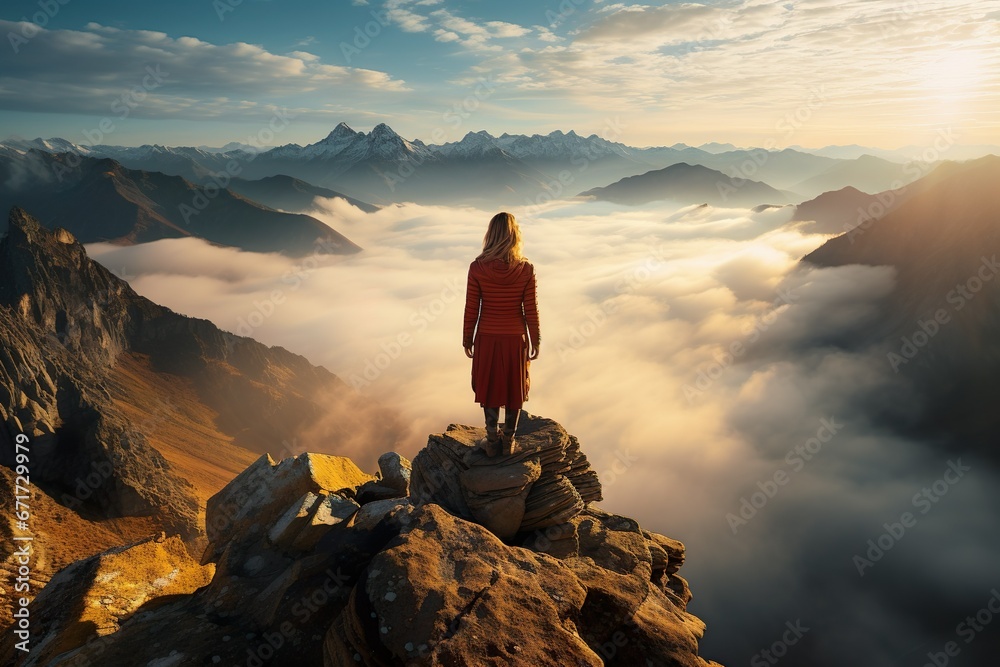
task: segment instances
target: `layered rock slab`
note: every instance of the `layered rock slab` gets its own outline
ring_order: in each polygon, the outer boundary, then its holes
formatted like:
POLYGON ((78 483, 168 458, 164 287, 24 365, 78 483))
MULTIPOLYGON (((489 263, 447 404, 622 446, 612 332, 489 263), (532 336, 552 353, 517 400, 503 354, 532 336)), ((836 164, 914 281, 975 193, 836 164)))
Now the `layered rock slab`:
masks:
POLYGON ((495 528, 494 532, 506 540, 517 533, 535 531, 564 524, 583 510, 587 503, 602 500, 601 487, 597 476, 580 448, 579 441, 553 420, 531 415, 523 415, 519 424, 516 451, 510 455, 487 456, 476 444, 485 434, 485 429, 453 424, 443 433, 431 435, 425 448, 414 458, 410 494, 415 503, 435 502, 457 516, 495 528))

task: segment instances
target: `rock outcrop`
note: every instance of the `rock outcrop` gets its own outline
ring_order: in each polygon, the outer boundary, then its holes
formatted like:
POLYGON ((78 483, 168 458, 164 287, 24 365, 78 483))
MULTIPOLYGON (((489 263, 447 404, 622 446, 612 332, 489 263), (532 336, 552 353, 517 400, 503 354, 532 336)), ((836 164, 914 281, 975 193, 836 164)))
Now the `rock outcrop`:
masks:
POLYGON ((563 526, 582 511, 586 503, 598 501, 602 498, 600 484, 577 440, 554 421, 525 414, 519 422, 516 451, 512 454, 491 456, 475 444, 484 434, 484 429, 452 424, 444 433, 430 436, 427 445, 414 460, 410 494, 417 502, 433 502, 441 505, 457 516, 483 524, 504 540, 518 535, 563 526))
MULTIPOLYGON (((214 565, 201 566, 190 557, 181 539, 160 534, 80 560, 58 572, 32 603, 31 625, 35 630, 26 660, 16 662, 24 667, 49 664, 58 656, 88 642, 92 644, 118 631, 121 623, 142 608, 156 606, 154 601, 191 593, 210 582, 215 571, 214 565)), ((15 664, 15 654, 9 645, 0 650, 4 664, 15 664)))
MULTIPOLYGON (((483 430, 456 425, 432 437, 413 462, 408 495, 404 493, 409 462, 394 453, 381 457, 377 477, 361 472, 348 458, 304 454, 277 462, 263 456, 209 501, 206 532, 210 541, 201 567, 189 560, 172 567, 187 574, 184 588, 152 599, 145 570, 107 579, 84 560, 59 573, 34 604, 35 618, 58 618, 30 664, 47 664, 59 650, 58 664, 252 665, 277 664, 384 667, 513 665, 529 667, 584 665, 707 667, 713 665, 697 655, 704 624, 685 610, 691 593, 678 572, 685 559, 681 543, 641 528, 634 520, 603 511, 593 504, 601 489, 576 440, 554 421, 527 415, 521 452, 487 460, 472 446, 483 430), (146 580, 131 608, 115 607, 88 626, 88 604, 119 580, 126 591, 146 580), (500 500, 517 496, 534 512, 528 531, 522 514, 513 537, 499 518, 517 516, 500 500), (395 490, 396 497, 365 500, 361 491, 376 485, 395 490), (484 507, 497 510, 484 513, 493 526, 475 520, 484 507), (198 578, 215 564, 210 583, 198 578)), ((106 563, 161 543, 154 541, 97 557, 93 562, 106 563)), ((0 658, 12 656, 10 643, 0 644, 0 658)))

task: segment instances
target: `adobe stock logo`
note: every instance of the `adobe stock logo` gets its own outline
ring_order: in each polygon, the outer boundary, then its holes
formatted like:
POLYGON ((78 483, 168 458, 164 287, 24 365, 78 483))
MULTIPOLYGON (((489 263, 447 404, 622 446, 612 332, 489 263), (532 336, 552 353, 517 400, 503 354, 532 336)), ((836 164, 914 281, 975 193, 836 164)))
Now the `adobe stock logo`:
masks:
MULTIPOLYGON (((860 576, 864 576, 866 572, 884 557, 919 521, 919 516, 908 511, 902 513, 897 521, 887 522, 882 526, 885 530, 881 535, 867 541, 865 555, 854 555, 853 562, 860 576)), ((962 464, 960 458, 953 461, 948 461, 948 466, 941 477, 912 496, 911 505, 920 511, 920 515, 926 515, 949 492, 952 487, 960 482, 971 468, 962 464)))
POLYGON ((742 497, 737 513, 727 513, 725 518, 734 535, 738 533, 739 529, 747 525, 771 500, 777 496, 781 489, 791 481, 794 475, 802 471, 810 461, 820 453, 825 444, 829 443, 845 426, 834 417, 820 419, 820 425, 814 436, 788 450, 783 460, 789 466, 790 471, 780 468, 776 470, 770 478, 757 482, 758 490, 747 496, 742 497))

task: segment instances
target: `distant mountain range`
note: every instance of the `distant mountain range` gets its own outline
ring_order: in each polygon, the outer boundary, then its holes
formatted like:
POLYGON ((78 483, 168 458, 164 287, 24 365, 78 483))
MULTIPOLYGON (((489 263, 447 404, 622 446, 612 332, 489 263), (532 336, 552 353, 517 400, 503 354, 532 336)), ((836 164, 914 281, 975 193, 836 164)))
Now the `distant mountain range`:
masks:
MULTIPOLYGON (((797 145, 788 147, 794 150, 837 159, 856 159, 866 155, 870 155, 894 162, 905 163, 919 159, 923 160, 928 159, 923 157, 924 152, 929 150, 928 146, 912 145, 890 150, 854 144, 850 145, 833 145, 820 148, 808 148, 797 145)), ((945 134, 941 137, 946 141, 944 150, 940 151, 940 157, 958 161, 976 159, 991 154, 1000 156, 1000 145, 963 145, 955 143, 953 138, 945 134)))
POLYGON ((827 191, 850 186, 871 194, 893 187, 894 180, 912 181, 931 170, 933 163, 904 166, 913 156, 883 151, 859 151, 852 147, 830 147, 817 151, 789 149, 770 151, 712 143, 697 148, 681 144, 665 147, 636 148, 597 136, 558 131, 543 135, 503 134, 496 137, 484 131, 468 132, 461 140, 437 145, 405 139, 383 123, 365 134, 341 122, 324 138, 309 145, 287 144, 258 152, 233 143, 220 148, 198 147, 79 145, 61 139, 9 140, 2 145, 13 151, 73 152, 94 157, 110 157, 128 168, 178 175, 203 186, 224 173, 229 178, 258 179, 282 174, 374 204, 414 201, 421 203, 467 203, 479 205, 513 207, 574 194, 676 164, 699 165, 722 172, 729 178, 759 181, 788 194, 792 201, 804 201, 827 191))
MULTIPOLYGON (((869 343, 883 345, 887 367, 914 378, 927 399, 926 409, 912 416, 916 428, 931 428, 951 438, 970 438, 961 446, 972 446, 982 434, 993 433, 1000 424, 995 407, 1000 400, 1000 389, 995 381, 1000 372, 1000 239, 1000 157, 988 156, 970 162, 945 164, 908 188, 906 199, 884 217, 832 239, 804 258, 804 262, 827 267, 853 264, 894 266, 898 281, 869 333, 869 343)), ((979 442, 996 461, 995 437, 989 443, 979 442)))
MULTIPOLYGON (((297 257, 308 253, 343 254, 358 252, 360 248, 334 229, 308 215, 281 212, 236 193, 251 193, 276 206, 296 208, 318 196, 342 196, 286 177, 275 177, 262 182, 235 180, 227 190, 214 185, 198 186, 181 177, 150 171, 127 169, 115 160, 33 150, 24 153, 0 150, 0 211, 7 212, 14 206, 24 207, 50 227, 63 226, 84 243, 103 241, 132 244, 167 238, 198 237, 217 244, 258 252, 280 252, 297 257)), ((371 205, 350 200, 367 211, 371 205)))
POLYGON ((720 172, 703 166, 681 163, 635 176, 625 178, 608 186, 584 191, 581 196, 617 203, 635 205, 662 200, 668 200, 683 204, 708 204, 721 207, 752 207, 764 203, 783 204, 789 201, 788 195, 777 190, 764 183, 750 180, 736 180, 720 172))
POLYGON ((844 160, 836 162, 823 171, 792 186, 793 191, 804 193, 820 193, 852 187, 867 193, 876 193, 901 187, 919 179, 939 163, 925 164, 901 164, 870 155, 864 155, 852 160, 844 160))

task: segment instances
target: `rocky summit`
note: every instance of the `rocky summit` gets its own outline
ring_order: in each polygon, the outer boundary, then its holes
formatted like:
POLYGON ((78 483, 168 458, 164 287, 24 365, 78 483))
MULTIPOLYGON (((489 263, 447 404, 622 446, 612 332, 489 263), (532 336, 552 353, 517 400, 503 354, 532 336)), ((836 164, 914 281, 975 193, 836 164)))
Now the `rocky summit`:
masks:
POLYGON ((38 639, 26 658, 16 653, 9 637, 0 644, 0 662, 25 665, 302 665, 386 667, 513 665, 529 667, 600 666, 710 666, 697 652, 705 624, 685 610, 692 594, 678 571, 686 558, 682 543, 641 528, 634 520, 599 509, 601 485, 575 438, 550 419, 524 414, 515 453, 491 456, 475 446, 484 430, 456 424, 431 437, 412 463, 393 451, 382 456, 375 474, 365 473, 346 457, 308 453, 278 461, 264 454, 208 501, 204 530, 209 544, 202 554, 189 554, 183 541, 162 535, 121 546, 74 563, 57 573, 31 605, 38 639))
POLYGON ((459 517, 480 523, 504 540, 521 533, 528 539, 535 539, 533 532, 545 529, 546 534, 564 540, 571 533, 569 521, 583 510, 586 503, 602 500, 600 483, 581 450, 577 439, 552 420, 528 416, 520 422, 516 451, 509 455, 491 455, 475 445, 484 430, 452 424, 445 433, 431 436, 427 445, 415 458, 411 494, 422 502, 435 502, 459 517))

